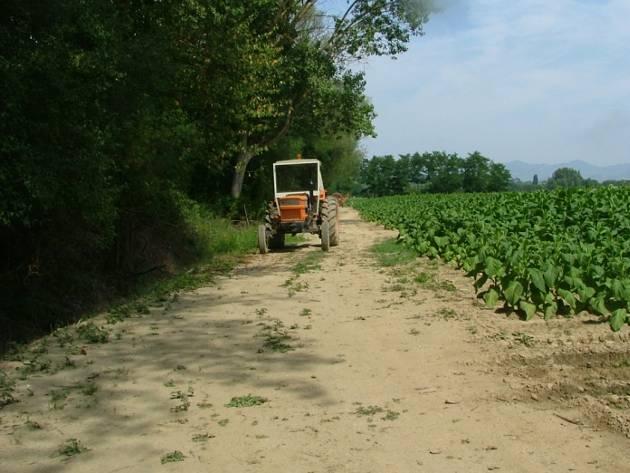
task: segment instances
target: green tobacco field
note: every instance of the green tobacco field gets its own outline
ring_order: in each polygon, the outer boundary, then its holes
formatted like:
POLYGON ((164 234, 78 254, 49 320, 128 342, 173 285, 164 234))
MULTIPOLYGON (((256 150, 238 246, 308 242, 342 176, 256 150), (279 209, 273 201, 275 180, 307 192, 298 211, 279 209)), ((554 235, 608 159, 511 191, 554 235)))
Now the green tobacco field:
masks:
POLYGON ((549 318, 559 315, 570 316, 586 310, 608 319, 612 329, 617 331, 630 321, 630 187, 611 187, 561 190, 551 192, 479 194, 411 195, 376 198, 355 198, 350 202, 365 218, 399 230, 401 242, 422 255, 455 263, 472 277, 479 297, 483 299, 488 307, 497 307, 501 302, 507 310, 517 311, 526 321, 537 315, 549 318))

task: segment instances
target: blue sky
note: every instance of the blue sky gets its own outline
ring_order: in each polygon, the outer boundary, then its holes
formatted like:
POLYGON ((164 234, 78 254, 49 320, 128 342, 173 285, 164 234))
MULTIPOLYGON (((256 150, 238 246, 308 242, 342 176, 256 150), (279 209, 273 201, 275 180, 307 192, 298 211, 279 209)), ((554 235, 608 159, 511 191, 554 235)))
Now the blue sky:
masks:
POLYGON ((630 0, 443 0, 444 10, 432 16, 424 37, 414 39, 407 52, 397 59, 373 58, 352 67, 366 72, 367 91, 377 111, 376 128, 379 137, 363 141, 367 154, 395 154, 440 150, 464 154, 477 150, 496 161, 505 162, 517 159, 534 163, 557 163, 579 159, 600 165, 630 162, 630 0))

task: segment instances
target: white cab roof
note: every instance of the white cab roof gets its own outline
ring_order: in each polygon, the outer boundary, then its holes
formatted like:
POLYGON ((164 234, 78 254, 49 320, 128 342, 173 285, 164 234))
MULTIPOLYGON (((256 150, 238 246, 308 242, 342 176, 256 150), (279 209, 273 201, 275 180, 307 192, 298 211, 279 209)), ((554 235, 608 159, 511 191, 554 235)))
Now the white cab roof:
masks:
POLYGON ((320 163, 320 161, 316 159, 293 159, 289 160, 284 160, 275 162, 274 165, 288 165, 307 164, 315 164, 320 163))

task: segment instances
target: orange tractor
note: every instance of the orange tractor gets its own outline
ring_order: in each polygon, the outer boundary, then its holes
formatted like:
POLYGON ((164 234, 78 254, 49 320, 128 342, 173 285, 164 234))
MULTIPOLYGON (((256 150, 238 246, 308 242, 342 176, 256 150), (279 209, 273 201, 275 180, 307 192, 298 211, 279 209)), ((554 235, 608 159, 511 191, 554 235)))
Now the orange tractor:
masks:
POLYGON ((319 235, 321 239, 321 247, 323 251, 328 251, 330 246, 337 246, 339 239, 339 228, 337 218, 337 202, 332 196, 328 196, 322 181, 320 161, 315 159, 301 159, 279 161, 273 164, 274 190, 274 200, 269 203, 263 224, 258 226, 258 244, 260 253, 267 253, 271 249, 280 249, 284 247, 286 234, 310 233, 319 235))

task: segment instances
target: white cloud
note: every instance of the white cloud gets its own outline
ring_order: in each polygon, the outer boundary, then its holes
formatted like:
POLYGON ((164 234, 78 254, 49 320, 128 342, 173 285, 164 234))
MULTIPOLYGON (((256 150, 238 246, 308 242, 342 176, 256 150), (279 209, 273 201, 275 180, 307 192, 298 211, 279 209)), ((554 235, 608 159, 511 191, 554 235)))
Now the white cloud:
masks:
POLYGON ((368 91, 379 115, 376 121, 378 139, 366 141, 369 152, 376 154, 394 154, 437 149, 466 153, 477 149, 494 159, 501 161, 520 160, 551 163, 579 159, 600 163, 630 162, 630 156, 630 28, 626 25, 630 14, 630 0, 559 0, 549 1, 460 0, 448 11, 432 20, 424 37, 414 41, 409 51, 396 61, 383 58, 374 59, 364 66, 368 82, 368 91))

